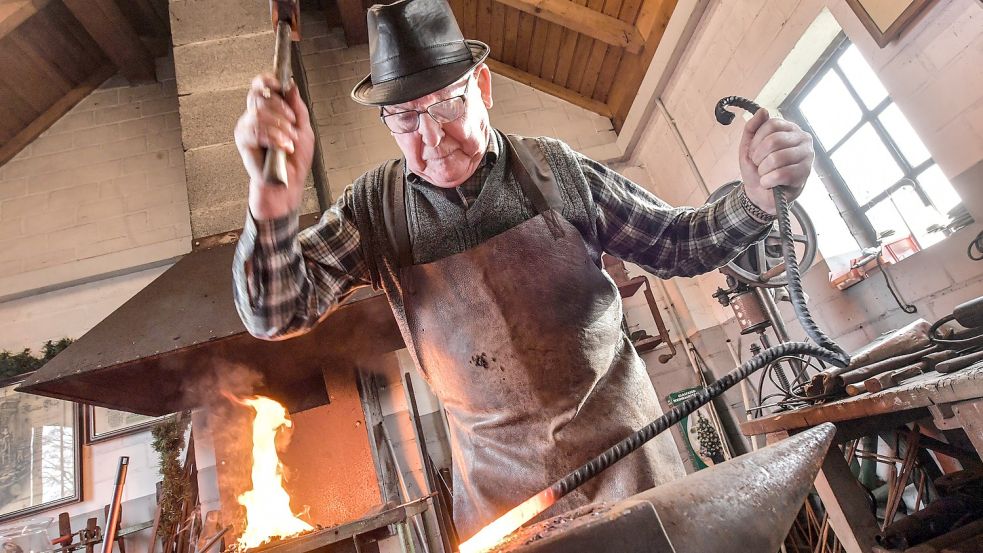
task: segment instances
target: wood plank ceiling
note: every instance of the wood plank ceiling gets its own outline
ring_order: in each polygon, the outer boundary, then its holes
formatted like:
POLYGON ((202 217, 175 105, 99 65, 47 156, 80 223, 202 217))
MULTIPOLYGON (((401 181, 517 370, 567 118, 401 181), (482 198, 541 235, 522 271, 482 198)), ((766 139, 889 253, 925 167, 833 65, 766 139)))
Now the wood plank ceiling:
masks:
MULTIPOLYGON (((616 129, 620 130, 665 30, 677 0, 449 0, 464 36, 486 42, 491 48, 488 64, 493 71, 613 119, 616 129)), ((365 11, 371 0, 336 0, 349 45, 366 42, 365 11)))
MULTIPOLYGON (((6 162, 117 70, 133 83, 154 79, 154 58, 166 54, 169 42, 168 0, 0 0, 0 165, 6 162)), ((493 71, 613 119, 616 128, 620 130, 676 4, 676 0, 448 0, 466 37, 484 41, 492 47, 489 63, 493 71)), ((372 0, 335 0, 349 45, 367 42, 364 13, 372 0)))
POLYGON ((166 0, 115 0, 0 0, 0 165, 6 162, 103 82, 118 71, 133 83, 155 79, 154 58, 166 54, 169 42, 169 23, 166 0))

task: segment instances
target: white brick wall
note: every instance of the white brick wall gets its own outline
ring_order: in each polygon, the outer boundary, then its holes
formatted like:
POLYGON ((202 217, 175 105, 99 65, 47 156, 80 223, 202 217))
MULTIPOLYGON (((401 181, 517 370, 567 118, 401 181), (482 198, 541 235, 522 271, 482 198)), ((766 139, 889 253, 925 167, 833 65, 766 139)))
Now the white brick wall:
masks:
MULTIPOLYGON (((736 158, 741 126, 723 127, 714 121, 711 108, 722 96, 737 94, 755 98, 814 19, 826 7, 878 74, 947 176, 953 178, 983 159, 983 8, 974 0, 957 0, 937 3, 895 42, 880 50, 844 0, 719 0, 710 7, 662 98, 675 120, 710 190, 740 175, 736 158)), ((921 309, 920 314, 928 318, 945 314, 956 300, 983 292, 983 268, 969 262, 962 251, 971 236, 980 231, 978 224, 896 266, 893 272, 903 293, 921 309)), ((897 310, 879 275, 846 293, 826 291, 824 263, 817 264, 806 292, 827 305, 817 309, 820 321, 833 335, 855 334, 862 327, 869 336, 898 323, 897 310)), ((664 119, 656 115, 645 130, 632 160, 646 167, 654 182, 653 191, 672 204, 699 204, 705 199, 664 119)), ((681 308, 689 332, 714 326, 733 316, 729 309, 722 309, 709 295, 724 280, 714 272, 690 282, 675 283, 687 304, 681 308)), ((970 201, 969 211, 983 214, 983 206, 970 201)), ((971 199, 970 190, 963 190, 963 198, 971 199)))
MULTIPOLYGON (((157 83, 130 87, 119 77, 111 78, 0 169, 0 298, 166 259, 188 252, 190 245, 189 218, 175 83, 172 75, 157 83)), ((170 61, 160 60, 164 76, 170 61)))
MULTIPOLYGON (((158 60, 161 82, 131 87, 115 76, 86 98, 8 163, 0 167, 0 349, 38 351, 44 341, 79 337, 165 270, 167 265, 38 294, 32 291, 166 260, 190 250, 190 230, 176 93, 170 61, 158 60), (20 299, 1 299, 28 294, 20 299)), ((123 499, 131 507, 124 510, 123 526, 152 520, 153 493, 159 476, 149 431, 82 447, 83 501, 42 513, 50 517, 67 510, 73 517, 98 516, 102 525, 102 507, 110 501, 118 456, 129 455, 130 467, 123 499)), ((142 535, 128 539, 128 546, 142 549, 148 545, 142 535)), ((77 529, 81 520, 72 520, 77 529)))
MULTIPOLYGON (((346 186, 363 173, 384 161, 401 155, 389 132, 379 120, 377 108, 360 106, 349 98, 350 89, 369 71, 367 45, 345 48, 342 28, 328 28, 320 17, 311 17, 312 23, 305 23, 304 38, 301 45, 311 93, 313 114, 319 127, 325 164, 332 195, 336 199, 346 186)), ((579 151, 598 160, 618 157, 620 153, 614 144, 616 139, 611 120, 499 75, 492 75, 494 107, 490 110, 492 123, 502 131, 534 136, 550 136, 563 140, 579 151)))

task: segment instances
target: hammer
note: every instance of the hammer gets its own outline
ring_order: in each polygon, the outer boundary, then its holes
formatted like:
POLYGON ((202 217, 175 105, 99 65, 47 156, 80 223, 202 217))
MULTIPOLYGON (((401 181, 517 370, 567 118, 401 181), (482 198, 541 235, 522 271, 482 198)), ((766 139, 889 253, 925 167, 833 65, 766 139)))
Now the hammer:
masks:
MULTIPOLYGON (((270 4, 272 21, 275 30, 274 69, 274 74, 281 84, 282 94, 286 94, 289 88, 292 75, 291 64, 291 41, 300 41, 299 0, 271 0, 270 4)), ((272 145, 266 152, 263 168, 264 181, 286 186, 287 182, 286 152, 272 145)))

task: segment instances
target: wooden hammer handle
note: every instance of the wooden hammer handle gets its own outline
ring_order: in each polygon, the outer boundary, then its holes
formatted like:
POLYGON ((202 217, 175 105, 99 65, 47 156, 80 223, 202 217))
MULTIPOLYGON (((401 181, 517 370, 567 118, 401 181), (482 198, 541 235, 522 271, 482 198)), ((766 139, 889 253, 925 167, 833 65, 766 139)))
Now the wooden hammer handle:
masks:
MULTIPOLYGON (((277 23, 276 34, 276 41, 274 55, 274 74, 281 84, 284 97, 289 89, 292 74, 291 67, 291 25, 284 20, 277 23)), ((263 167, 263 178, 265 182, 284 186, 288 185, 287 168, 287 153, 278 147, 272 145, 266 152, 263 167)))

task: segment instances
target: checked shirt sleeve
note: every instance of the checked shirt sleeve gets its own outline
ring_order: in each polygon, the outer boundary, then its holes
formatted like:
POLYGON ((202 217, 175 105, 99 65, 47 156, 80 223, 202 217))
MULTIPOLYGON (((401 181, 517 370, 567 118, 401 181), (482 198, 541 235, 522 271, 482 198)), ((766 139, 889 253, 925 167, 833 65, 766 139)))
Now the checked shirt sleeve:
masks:
POLYGON ((233 271, 235 305, 246 328, 255 337, 273 340, 286 338, 309 330, 354 287, 367 283, 368 274, 361 251, 359 234, 353 220, 351 205, 351 189, 323 214, 317 224, 299 232, 298 214, 267 221, 256 221, 249 215, 236 249, 233 271))
POLYGON ((597 228, 600 245, 604 251, 619 258, 638 264, 661 278, 699 275, 722 266, 753 243, 763 238, 771 224, 771 218, 756 218, 747 209, 743 186, 717 201, 697 208, 670 206, 645 189, 602 164, 581 156, 580 165, 588 180, 597 210, 597 228))

